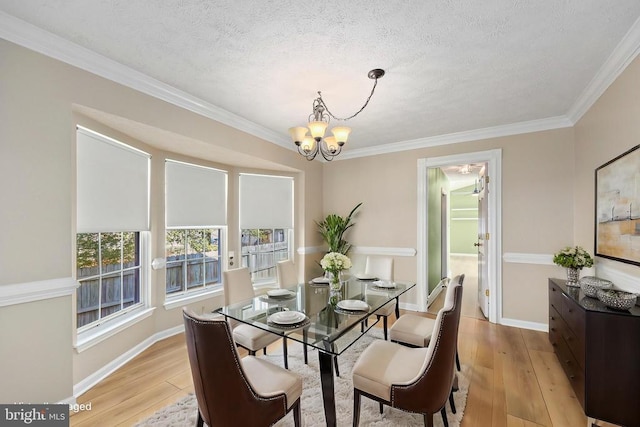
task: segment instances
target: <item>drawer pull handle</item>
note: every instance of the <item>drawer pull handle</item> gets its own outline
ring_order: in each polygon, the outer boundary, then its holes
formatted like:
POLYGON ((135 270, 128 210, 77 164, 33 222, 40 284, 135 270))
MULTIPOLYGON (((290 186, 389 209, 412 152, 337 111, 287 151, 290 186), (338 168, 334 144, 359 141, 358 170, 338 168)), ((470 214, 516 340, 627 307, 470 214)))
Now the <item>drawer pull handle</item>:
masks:
POLYGON ((556 319, 552 316, 550 316, 551 321, 552 320, 554 320, 556 319))
POLYGON ((558 346, 557 345, 557 343, 553 342, 552 345, 554 347, 558 346))
POLYGON ((571 375, 568 377, 572 380, 575 379, 575 375, 571 375))
POLYGON ((555 328, 551 328, 551 331, 555 332, 557 330, 555 328))
POLYGON ((570 360, 566 360, 565 362, 567 365, 571 365, 571 361, 570 360))

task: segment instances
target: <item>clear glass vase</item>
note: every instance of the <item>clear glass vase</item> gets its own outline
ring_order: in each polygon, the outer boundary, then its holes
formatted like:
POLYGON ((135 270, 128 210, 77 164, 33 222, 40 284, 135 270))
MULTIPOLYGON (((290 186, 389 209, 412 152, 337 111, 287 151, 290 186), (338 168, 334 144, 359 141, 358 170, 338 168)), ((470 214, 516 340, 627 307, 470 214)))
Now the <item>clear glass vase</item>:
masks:
POLYGON ((329 274, 330 288, 335 291, 340 290, 342 287, 342 271, 337 271, 339 272, 331 273, 333 272, 328 272, 329 274))

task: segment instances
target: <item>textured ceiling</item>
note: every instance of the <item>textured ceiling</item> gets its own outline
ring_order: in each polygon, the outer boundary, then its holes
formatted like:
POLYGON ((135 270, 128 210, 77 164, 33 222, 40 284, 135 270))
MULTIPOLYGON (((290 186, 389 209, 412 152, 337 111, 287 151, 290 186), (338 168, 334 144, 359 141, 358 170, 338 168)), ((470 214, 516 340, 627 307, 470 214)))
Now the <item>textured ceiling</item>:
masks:
POLYGON ((288 127, 305 124, 318 89, 334 115, 347 116, 360 109, 373 84, 367 77, 368 70, 381 67, 387 71, 367 109, 346 124, 354 129, 347 148, 355 149, 566 115, 640 15, 640 0, 589 0, 533 1, 515 0, 463 1, 349 0, 335 1, 163 0, 0 0, 0 10, 145 74, 286 137, 288 127))

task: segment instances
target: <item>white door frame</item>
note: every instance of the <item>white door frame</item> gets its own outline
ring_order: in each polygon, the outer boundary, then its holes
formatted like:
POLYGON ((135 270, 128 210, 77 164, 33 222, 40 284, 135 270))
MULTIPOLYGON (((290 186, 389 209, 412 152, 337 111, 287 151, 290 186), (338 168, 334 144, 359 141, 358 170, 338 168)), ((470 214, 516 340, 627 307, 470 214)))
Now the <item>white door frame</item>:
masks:
POLYGON ((427 266, 428 252, 427 237, 428 211, 427 207, 428 199, 428 175, 427 171, 429 168, 472 163, 488 163, 487 173, 489 177, 488 190, 489 188, 488 213, 489 218, 488 229, 490 236, 487 246, 489 286, 489 321, 493 323, 500 323, 502 307, 501 234, 501 148, 492 150, 429 158, 418 159, 417 185, 418 191, 417 258, 418 307, 420 311, 427 311, 428 281, 427 266))

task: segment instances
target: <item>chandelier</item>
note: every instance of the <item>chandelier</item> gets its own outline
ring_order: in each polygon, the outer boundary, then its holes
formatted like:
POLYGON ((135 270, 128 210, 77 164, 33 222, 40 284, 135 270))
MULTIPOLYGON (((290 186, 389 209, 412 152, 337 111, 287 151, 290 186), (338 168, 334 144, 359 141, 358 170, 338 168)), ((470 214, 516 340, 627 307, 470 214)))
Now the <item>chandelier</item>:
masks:
POLYGON ((375 91, 378 79, 384 76, 385 71, 381 69, 375 69, 368 72, 368 78, 375 80, 370 94, 361 108, 351 116, 344 118, 337 117, 331 113, 323 99, 320 91, 317 92, 319 96, 314 101, 312 107, 312 113, 309 117, 307 127, 293 127, 289 129, 289 133, 300 154, 310 161, 313 160, 319 152, 325 160, 330 161, 341 152, 342 148, 347 141, 351 128, 344 126, 337 126, 331 129, 333 136, 325 136, 325 132, 329 124, 331 118, 340 121, 346 121, 357 116, 368 104, 375 91))

